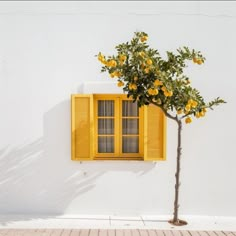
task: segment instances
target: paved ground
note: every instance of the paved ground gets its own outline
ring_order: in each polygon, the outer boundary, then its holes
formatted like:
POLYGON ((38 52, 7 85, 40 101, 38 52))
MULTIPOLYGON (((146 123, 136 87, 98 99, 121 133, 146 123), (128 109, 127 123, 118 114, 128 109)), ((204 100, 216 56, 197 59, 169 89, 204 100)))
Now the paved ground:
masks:
POLYGON ((236 236, 236 232, 224 231, 196 231, 176 230, 155 230, 133 229, 108 229, 110 230, 102 229, 103 230, 95 229, 0 229, 0 236, 236 236))
POLYGON ((212 232, 210 233, 203 233, 201 236, 235 236, 236 228, 236 217, 225 217, 187 216, 180 218, 187 221, 189 225, 183 226, 174 226, 168 223, 170 216, 140 216, 134 217, 101 215, 97 216, 74 215, 52 216, 36 216, 28 215, 20 216, 7 215, 3 216, 0 216, 0 230, 5 230, 1 232, 0 236, 4 235, 3 232, 8 233, 11 235, 41 235, 52 235, 56 234, 66 235, 66 233, 73 236, 72 232, 78 231, 80 236, 113 236, 114 231, 115 232, 114 236, 135 236, 136 233, 139 232, 138 236, 174 236, 166 232, 169 230, 179 230, 188 232, 197 231, 194 233, 183 235, 182 233, 175 236, 200 236, 197 232, 212 232), (156 231, 149 233, 152 231, 133 231, 134 229, 145 230, 165 230, 161 233, 156 231), (122 231, 122 235, 118 230, 130 230, 132 231, 122 231), (90 231, 81 231, 81 229, 90 229, 90 231), (229 235, 225 232, 234 232, 229 235), (147 232, 141 235, 140 232, 147 232), (12 232, 7 230, 16 230, 12 232), (105 230, 106 234, 101 230, 105 230), (50 230, 44 232, 43 230, 50 230), (26 234, 23 234, 24 230, 26 234))

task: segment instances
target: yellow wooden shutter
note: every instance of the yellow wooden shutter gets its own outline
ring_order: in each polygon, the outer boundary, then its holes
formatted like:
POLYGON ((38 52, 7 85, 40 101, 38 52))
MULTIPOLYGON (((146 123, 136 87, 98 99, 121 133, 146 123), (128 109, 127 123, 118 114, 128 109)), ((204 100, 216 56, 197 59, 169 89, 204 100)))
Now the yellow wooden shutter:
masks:
POLYGON ((93 158, 93 102, 93 95, 80 95, 72 95, 71 98, 71 150, 72 148, 71 156, 72 160, 92 160, 93 158))
POLYGON ((166 158, 166 118, 164 114, 160 108, 156 106, 152 105, 149 105, 144 107, 144 160, 147 161, 165 160, 166 158))

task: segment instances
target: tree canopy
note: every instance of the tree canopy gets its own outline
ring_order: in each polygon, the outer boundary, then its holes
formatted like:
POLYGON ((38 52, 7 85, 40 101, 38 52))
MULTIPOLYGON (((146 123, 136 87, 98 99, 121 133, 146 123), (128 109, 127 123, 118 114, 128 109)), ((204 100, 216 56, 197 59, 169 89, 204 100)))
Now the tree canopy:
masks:
POLYGON ((212 107, 225 101, 219 98, 219 97, 210 102, 206 103, 198 90, 192 87, 189 79, 184 73, 184 68, 187 67, 187 61, 191 61, 199 66, 204 63, 205 59, 200 51, 192 50, 187 47, 178 48, 175 53, 173 52, 167 51, 167 59, 162 58, 158 50, 152 48, 147 44, 148 34, 144 32, 135 32, 134 37, 128 42, 120 44, 115 47, 117 52, 115 55, 105 56, 100 51, 97 56, 99 61, 103 64, 102 67, 101 72, 108 72, 111 78, 114 78, 118 80, 117 86, 122 87, 124 92, 135 102, 136 100, 139 106, 153 104, 161 108, 166 115, 168 117, 172 119, 185 119, 185 123, 191 123, 193 117, 199 118, 204 117, 208 109, 213 109, 212 107))

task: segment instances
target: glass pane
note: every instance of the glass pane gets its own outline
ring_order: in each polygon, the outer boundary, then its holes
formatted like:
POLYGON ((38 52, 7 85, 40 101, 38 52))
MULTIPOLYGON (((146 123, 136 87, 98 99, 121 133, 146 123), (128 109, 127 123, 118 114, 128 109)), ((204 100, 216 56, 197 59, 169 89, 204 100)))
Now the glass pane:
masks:
POLYGON ((122 137, 122 152, 125 153, 138 153, 139 151, 139 137, 122 137))
POLYGON ((114 137, 98 137, 98 153, 114 153, 114 137))
POLYGON ((98 116, 112 116, 113 118, 114 114, 114 101, 112 100, 98 100, 98 116))
POLYGON ((114 134, 114 119, 98 119, 98 134, 114 134))
POLYGON ((127 117, 127 116, 131 117, 135 116, 135 117, 139 116, 139 110, 138 106, 136 102, 134 103, 131 101, 122 101, 122 115, 123 117, 127 117))
POLYGON ((122 134, 139 134, 139 123, 138 121, 140 120, 136 119, 122 119, 122 134))

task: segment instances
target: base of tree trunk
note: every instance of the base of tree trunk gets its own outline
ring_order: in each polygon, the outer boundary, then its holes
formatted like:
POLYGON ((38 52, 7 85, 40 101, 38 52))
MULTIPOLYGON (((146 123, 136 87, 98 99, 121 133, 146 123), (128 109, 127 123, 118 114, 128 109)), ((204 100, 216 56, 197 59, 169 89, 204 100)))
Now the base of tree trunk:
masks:
POLYGON ((169 223, 176 226, 183 226, 189 224, 187 222, 183 220, 179 220, 175 221, 172 219, 173 220, 169 220, 168 223, 169 223))

